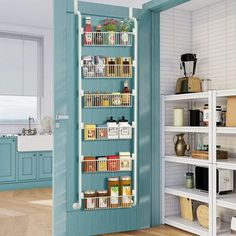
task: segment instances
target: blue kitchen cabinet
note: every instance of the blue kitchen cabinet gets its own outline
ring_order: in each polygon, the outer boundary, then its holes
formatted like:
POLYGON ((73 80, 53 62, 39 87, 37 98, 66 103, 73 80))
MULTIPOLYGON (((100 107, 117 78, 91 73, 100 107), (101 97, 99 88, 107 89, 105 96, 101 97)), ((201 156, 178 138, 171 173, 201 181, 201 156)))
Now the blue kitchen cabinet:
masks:
POLYGON ((1 139, 0 140, 0 182, 10 182, 15 181, 16 177, 16 168, 15 170, 16 162, 16 142, 15 138, 3 138, 1 139))
POLYGON ((52 177, 52 152, 39 152, 38 155, 38 167, 39 175, 39 179, 47 179, 52 177))
POLYGON ((19 181, 36 180, 37 178, 37 153, 35 152, 30 152, 24 153, 24 152, 18 154, 18 158, 19 164, 18 163, 19 173, 19 181))

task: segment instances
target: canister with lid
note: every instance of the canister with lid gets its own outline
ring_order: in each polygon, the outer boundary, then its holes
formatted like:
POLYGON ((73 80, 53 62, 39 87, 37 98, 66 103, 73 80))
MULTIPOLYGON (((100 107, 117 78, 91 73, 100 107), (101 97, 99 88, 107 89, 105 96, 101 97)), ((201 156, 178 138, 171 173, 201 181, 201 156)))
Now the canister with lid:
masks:
POLYGON ((108 191, 109 199, 108 204, 110 208, 117 208, 119 205, 119 178, 117 177, 112 177, 108 178, 108 191))
POLYGON ((119 127, 116 121, 116 120, 113 119, 113 117, 109 117, 111 118, 107 120, 107 135, 108 139, 118 139, 119 137, 119 131, 118 133, 119 127))
POLYGON ((97 191, 97 207, 100 208, 107 208, 108 206, 108 191, 106 190, 101 190, 97 191))
POLYGON ((127 119, 125 119, 124 115, 121 120, 120 118, 118 125, 119 125, 119 138, 122 139, 131 139, 132 137, 132 128, 130 124, 129 124, 127 119))
POLYGON ((131 181, 131 177, 129 176, 123 176, 121 177, 120 178, 120 196, 122 196, 121 199, 121 206, 124 207, 130 207, 132 202, 132 198, 131 181))
POLYGON ((84 194, 84 208, 88 210, 91 210, 96 208, 96 196, 95 191, 89 190, 90 191, 85 191, 84 194))

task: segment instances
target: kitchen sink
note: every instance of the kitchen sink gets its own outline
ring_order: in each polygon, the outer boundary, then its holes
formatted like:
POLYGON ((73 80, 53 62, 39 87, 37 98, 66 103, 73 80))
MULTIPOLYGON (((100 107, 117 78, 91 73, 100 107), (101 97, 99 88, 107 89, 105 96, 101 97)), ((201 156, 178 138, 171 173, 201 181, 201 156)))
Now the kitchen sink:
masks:
POLYGON ((17 149, 19 152, 42 151, 52 151, 53 149, 53 135, 31 135, 29 136, 18 136, 17 139, 17 149))

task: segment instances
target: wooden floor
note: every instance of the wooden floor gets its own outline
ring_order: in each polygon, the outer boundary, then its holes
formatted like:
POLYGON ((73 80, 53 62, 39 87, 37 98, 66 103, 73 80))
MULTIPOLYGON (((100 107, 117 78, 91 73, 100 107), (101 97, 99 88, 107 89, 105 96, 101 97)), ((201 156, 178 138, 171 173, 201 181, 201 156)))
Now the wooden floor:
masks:
POLYGON ((194 235, 177 229, 166 225, 163 225, 161 226, 148 229, 142 230, 137 231, 120 233, 103 235, 104 236, 141 236, 192 236, 194 235))
POLYGON ((16 191, 0 192, 0 235, 3 236, 51 236, 52 232, 51 228, 52 222, 51 217, 52 219, 52 193, 51 189, 47 188, 48 189, 42 189, 26 190, 16 191))
MULTIPOLYGON (((52 232, 52 219, 51 221, 52 213, 51 215, 52 209, 52 190, 48 188, 44 189, 24 190, 16 191, 0 192, 0 236, 51 236, 52 232)), ((192 234, 187 233, 169 226, 161 226, 159 227, 131 232, 118 233, 114 234, 109 234, 109 236, 156 236, 192 236, 192 234)))

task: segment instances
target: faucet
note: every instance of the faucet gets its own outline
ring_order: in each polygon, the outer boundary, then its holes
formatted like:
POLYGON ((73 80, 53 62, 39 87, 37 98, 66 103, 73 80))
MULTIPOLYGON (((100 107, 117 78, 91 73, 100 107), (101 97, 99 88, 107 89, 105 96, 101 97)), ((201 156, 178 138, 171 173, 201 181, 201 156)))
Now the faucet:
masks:
POLYGON ((33 117, 29 116, 28 121, 28 125, 29 125, 28 129, 23 128, 22 130, 22 134, 25 135, 36 135, 37 133, 37 132, 36 128, 32 129, 31 128, 31 121, 33 121, 34 123, 35 119, 33 117))
POLYGON ((31 131, 31 121, 35 122, 34 121, 36 120, 32 117, 30 115, 28 119, 29 121, 29 131, 31 131))

